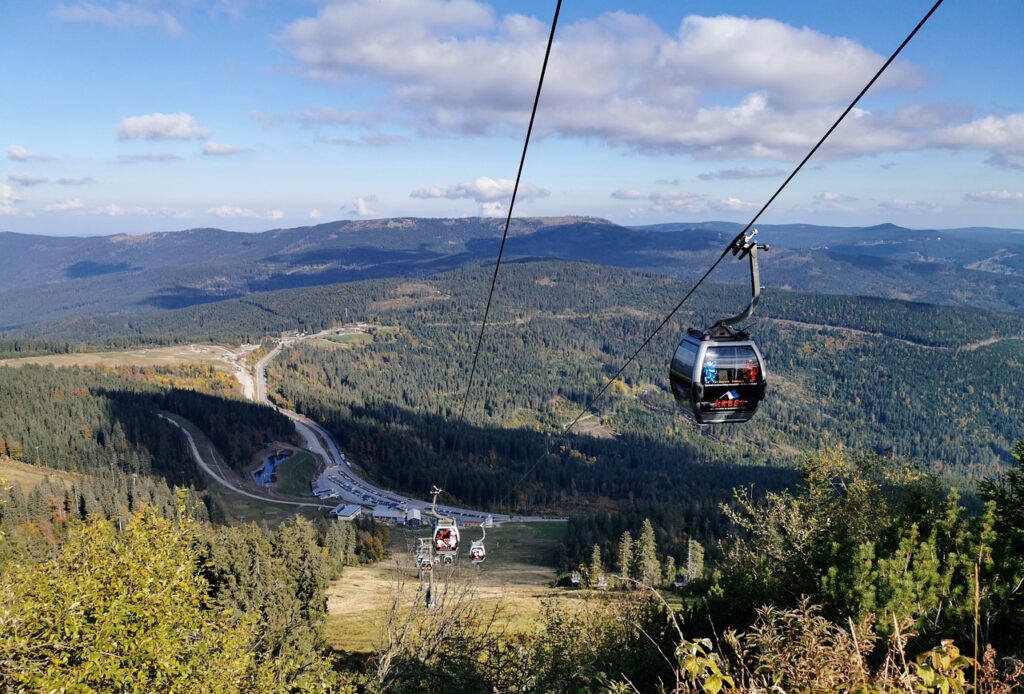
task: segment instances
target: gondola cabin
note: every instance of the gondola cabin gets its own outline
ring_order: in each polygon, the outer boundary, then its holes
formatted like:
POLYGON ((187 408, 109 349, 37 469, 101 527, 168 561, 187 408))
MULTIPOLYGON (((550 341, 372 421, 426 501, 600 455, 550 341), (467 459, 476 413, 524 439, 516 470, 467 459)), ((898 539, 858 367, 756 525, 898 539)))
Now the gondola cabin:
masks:
POLYGON ((485 561, 486 553, 483 541, 473 541, 471 545, 470 552, 471 561, 475 564, 480 564, 485 561))
POLYGON ((459 543, 459 530, 454 522, 448 523, 440 523, 436 526, 433 536, 434 550, 444 556, 449 555, 453 555, 458 551, 459 543))
POLYGON ((765 396, 767 384, 763 358, 757 346, 746 333, 724 328, 707 332, 692 330, 683 338, 672 359, 670 378, 673 394, 680 407, 699 424, 730 423, 742 423, 751 419, 765 396))

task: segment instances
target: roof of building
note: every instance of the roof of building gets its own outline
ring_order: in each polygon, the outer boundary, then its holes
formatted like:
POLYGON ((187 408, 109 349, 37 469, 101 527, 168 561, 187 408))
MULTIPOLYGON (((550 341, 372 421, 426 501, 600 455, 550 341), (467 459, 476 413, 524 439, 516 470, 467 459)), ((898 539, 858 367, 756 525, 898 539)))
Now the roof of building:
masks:
POLYGON ((406 519, 406 514, 404 510, 400 509, 393 509, 386 506, 381 506, 379 505, 374 508, 372 513, 374 517, 380 517, 402 519, 406 519))
POLYGON ((361 514, 362 509, 359 505, 353 504, 340 504, 332 509, 330 513, 338 517, 344 517, 348 518, 357 516, 361 514))

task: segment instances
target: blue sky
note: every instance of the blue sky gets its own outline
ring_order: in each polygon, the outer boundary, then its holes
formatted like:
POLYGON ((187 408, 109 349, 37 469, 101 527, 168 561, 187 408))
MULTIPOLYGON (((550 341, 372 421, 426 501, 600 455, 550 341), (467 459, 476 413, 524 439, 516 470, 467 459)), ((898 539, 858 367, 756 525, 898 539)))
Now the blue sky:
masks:
MULTIPOLYGON (((357 217, 498 215, 506 206, 554 3, 456 0, 301 2, 226 0, 6 2, 0 28, 0 230, 55 234, 131 233, 208 226, 252 231, 357 217)), ((516 214, 521 215, 594 215, 627 224, 723 219, 746 222, 928 7, 929 2, 609 2, 565 3, 516 214)), ((1024 4, 1017 0, 947 1, 881 82, 762 219, 767 223, 874 224, 889 221, 913 227, 1024 226, 1024 89, 1022 85, 1024 4)))

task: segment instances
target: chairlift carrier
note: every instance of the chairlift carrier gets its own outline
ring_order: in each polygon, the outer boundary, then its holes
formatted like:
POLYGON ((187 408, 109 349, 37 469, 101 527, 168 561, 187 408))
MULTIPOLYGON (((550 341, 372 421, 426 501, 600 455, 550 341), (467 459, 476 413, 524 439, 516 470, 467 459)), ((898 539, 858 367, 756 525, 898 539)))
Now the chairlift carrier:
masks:
POLYGON ((482 531, 481 539, 472 541, 469 553, 472 563, 478 565, 482 564, 485 560, 486 556, 485 542, 486 536, 486 522, 481 525, 482 531))
POLYGON ((670 371, 670 380, 673 394, 683 413, 700 425, 716 423, 744 423, 752 418, 766 394, 767 381, 764 360, 759 348, 747 332, 730 327, 748 319, 759 301, 761 289, 757 254, 759 250, 768 250, 768 246, 754 242, 757 229, 736 240, 731 247, 732 254, 741 259, 745 256, 749 258, 752 296, 748 305, 740 314, 719 321, 706 330, 689 329, 673 355, 670 371))
POLYGON ((459 549, 460 535, 456 520, 450 517, 443 516, 437 512, 436 505, 437 496, 443 491, 435 486, 432 490, 433 500, 431 510, 428 514, 435 518, 435 525, 433 535, 433 548, 444 563, 452 563, 459 549))

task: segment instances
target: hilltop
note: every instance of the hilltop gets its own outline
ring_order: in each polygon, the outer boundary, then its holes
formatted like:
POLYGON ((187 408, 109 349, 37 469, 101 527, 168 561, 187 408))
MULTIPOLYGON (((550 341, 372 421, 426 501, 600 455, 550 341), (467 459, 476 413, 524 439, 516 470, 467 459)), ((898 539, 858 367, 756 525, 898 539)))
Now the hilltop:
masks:
MULTIPOLYGON (((386 277, 425 277, 469 263, 490 263, 496 254, 504 220, 485 218, 440 219, 400 218, 344 221, 251 234, 210 228, 134 235, 61 237, 0 233, 0 248, 7 270, 0 279, 0 330, 14 335, 36 323, 89 315, 132 314, 216 302, 279 289, 316 286, 386 277)), ((988 228, 913 230, 887 224, 863 228, 793 224, 761 226, 762 238, 774 248, 763 264, 763 279, 768 285, 798 290, 878 296, 1018 311, 1024 307, 1024 231, 988 228)), ((588 262, 653 272, 683 279, 697 277, 740 226, 724 222, 697 222, 629 228, 590 216, 514 219, 505 258, 545 258, 588 262)), ((716 279, 739 282, 743 268, 726 265, 716 279)))

